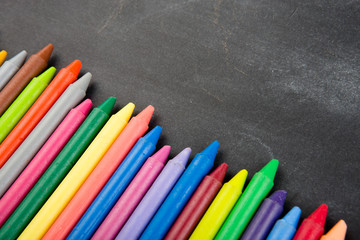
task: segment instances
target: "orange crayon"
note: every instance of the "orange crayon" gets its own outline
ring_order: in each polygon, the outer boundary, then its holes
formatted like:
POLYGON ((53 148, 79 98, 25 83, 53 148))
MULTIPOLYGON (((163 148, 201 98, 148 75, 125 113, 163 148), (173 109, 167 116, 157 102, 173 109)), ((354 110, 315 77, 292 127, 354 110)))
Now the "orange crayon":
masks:
POLYGON ((321 237, 320 240, 344 240, 346 235, 347 227, 347 226, 344 220, 340 220, 329 232, 321 237))
POLYGON ((23 117, 21 120, 0 145, 0 167, 2 167, 19 146, 25 139, 42 118, 48 111, 68 86, 76 80, 79 73, 81 66, 81 62, 78 60, 76 60, 65 68, 61 69, 56 76, 37 100, 23 117))

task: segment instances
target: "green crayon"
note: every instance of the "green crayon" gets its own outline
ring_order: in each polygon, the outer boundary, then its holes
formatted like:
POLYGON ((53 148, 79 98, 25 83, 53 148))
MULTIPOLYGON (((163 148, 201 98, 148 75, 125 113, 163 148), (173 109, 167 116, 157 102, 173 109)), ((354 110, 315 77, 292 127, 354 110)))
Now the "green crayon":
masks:
POLYGON ((278 160, 273 159, 258 172, 254 175, 244 192, 230 213, 220 230, 216 236, 215 240, 219 240, 224 239, 229 240, 234 239, 239 239, 261 203, 268 194, 274 185, 273 181, 279 164, 278 160))
POLYGON ((97 108, 93 109, 86 119, 56 158, 32 189, 4 224, 0 230, 0 239, 5 239, 9 240, 17 238, 51 195, 82 154, 93 140, 109 118, 112 109, 117 98, 110 97, 97 108))
POLYGON ((1 117, 0 120, 0 143, 2 142, 16 125, 28 110, 46 88, 53 77, 56 71, 55 67, 51 67, 37 77, 33 78, 31 81, 16 99, 1 117))

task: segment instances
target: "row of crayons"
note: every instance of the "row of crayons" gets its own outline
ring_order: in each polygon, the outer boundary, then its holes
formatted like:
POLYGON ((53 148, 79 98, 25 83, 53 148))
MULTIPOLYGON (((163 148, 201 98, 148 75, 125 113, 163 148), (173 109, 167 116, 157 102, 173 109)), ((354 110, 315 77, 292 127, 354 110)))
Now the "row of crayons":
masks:
MULTIPOLYGON (((280 220, 287 193, 282 190, 276 191, 267 197, 273 187, 279 162, 273 159, 254 175, 242 194, 243 188, 248 174, 247 170, 241 170, 228 183, 223 184, 228 165, 223 163, 210 173, 220 144, 216 140, 198 154, 187 165, 192 149, 186 148, 166 163, 171 146, 164 146, 155 152, 162 128, 157 126, 147 133, 154 108, 150 105, 130 120, 135 105, 130 102, 113 116, 110 115, 116 100, 113 96, 91 111, 92 103, 90 99, 80 102, 84 98, 92 76, 88 72, 77 80, 82 63, 77 59, 54 76, 56 71, 53 66, 45 70, 54 46, 50 44, 27 60, 23 66, 27 53, 23 51, 0 66, 0 194, 0 239, 152 239, 190 239, 195 240, 218 239, 280 239, 313 240, 345 239, 346 225, 342 219, 324 236, 324 227, 328 208, 324 203, 297 227, 301 212, 300 208, 294 207, 280 220)), ((6 54, 3 50, 0 54, 0 62, 4 61, 6 54)))

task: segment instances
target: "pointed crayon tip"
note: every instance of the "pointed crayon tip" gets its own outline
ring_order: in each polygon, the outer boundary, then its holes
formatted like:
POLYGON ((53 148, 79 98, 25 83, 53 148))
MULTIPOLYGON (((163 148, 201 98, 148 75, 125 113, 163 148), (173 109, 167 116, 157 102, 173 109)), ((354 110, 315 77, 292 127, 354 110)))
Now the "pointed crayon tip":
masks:
POLYGON ((20 52, 16 55, 10 59, 9 58, 9 62, 10 62, 19 68, 20 68, 20 67, 23 63, 24 62, 27 55, 27 52, 24 50, 20 52))
POLYGON ((171 148, 169 145, 166 145, 164 146, 154 154, 153 153, 152 158, 154 158, 158 160, 160 162, 164 164, 166 161, 169 155, 171 148))
POLYGON ((299 207, 295 206, 284 216, 283 220, 287 222, 287 223, 291 225, 296 229, 301 215, 301 209, 299 207))
POLYGON ((162 130, 163 129, 159 126, 157 126, 155 127, 143 137, 143 138, 156 144, 158 141, 160 137, 162 130))
POLYGON ((126 121, 127 122, 128 122, 132 114, 135 107, 135 105, 134 104, 130 102, 115 114, 118 117, 126 121))
POLYGON ((225 163, 223 163, 217 167, 213 172, 208 175, 211 176, 216 179, 220 182, 222 183, 225 177, 227 169, 228 169, 228 165, 225 163))
POLYGON ((88 72, 89 73, 84 74, 83 76, 73 83, 71 84, 77 88, 81 89, 85 91, 88 87, 92 78, 92 74, 88 72))
POLYGON ((77 77, 80 71, 81 67, 82 66, 81 61, 77 60, 75 60, 66 67, 64 68, 66 69, 72 73, 77 77))
POLYGON ((287 192, 283 190, 280 190, 276 191, 268 197, 270 199, 278 203, 282 206, 284 205, 287 194, 287 192))
POLYGON ((49 61, 51 55, 54 48, 53 44, 50 43, 38 52, 35 54, 39 56, 47 62, 49 61))
POLYGON ((148 106, 137 115, 136 118, 140 118, 144 121, 148 123, 149 123, 154 112, 154 107, 151 105, 148 106))
POLYGON ((326 204, 322 204, 307 218, 312 220, 317 223, 321 226, 324 227, 327 215, 328 207, 326 204))
POLYGON ((245 184, 246 179, 248 175, 248 171, 244 169, 240 171, 228 182, 232 184, 231 185, 241 188, 240 190, 242 191, 245 184))
POLYGON ((346 234, 347 230, 347 226, 344 220, 340 220, 333 226, 327 234, 320 238, 322 239, 319 240, 324 240, 345 239, 346 234))
POLYGON ((0 53, 0 65, 5 61, 7 54, 8 53, 4 50, 3 49, 0 53))
POLYGON ((110 97, 106 100, 99 106, 96 108, 100 109, 104 112, 108 114, 110 114, 112 110, 113 106, 114 107, 116 100, 116 98, 114 97, 110 97))
POLYGON ((214 140, 216 141, 213 142, 201 152, 201 154, 206 155, 208 155, 210 159, 215 159, 215 157, 217 153, 218 149, 220 145, 218 141, 214 140))
POLYGON ((184 149, 171 160, 180 164, 185 168, 190 157, 191 151, 192 151, 189 147, 184 149))
POLYGON ((55 67, 51 67, 49 68, 37 77, 37 79, 38 79, 46 84, 48 84, 52 79, 56 71, 56 68, 55 67))
POLYGON ((263 167, 260 171, 262 173, 266 176, 272 180, 274 180, 277 169, 279 164, 278 160, 274 159, 273 159, 263 167))
POLYGON ((92 106, 92 101, 89 99, 87 99, 85 100, 76 107, 74 108, 84 114, 86 116, 89 112, 92 106))

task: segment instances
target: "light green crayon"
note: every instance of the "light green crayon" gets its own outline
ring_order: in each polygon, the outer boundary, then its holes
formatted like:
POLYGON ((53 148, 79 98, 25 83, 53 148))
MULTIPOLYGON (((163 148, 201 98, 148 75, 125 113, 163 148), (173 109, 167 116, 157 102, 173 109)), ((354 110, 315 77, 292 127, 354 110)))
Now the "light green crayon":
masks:
POLYGON ((21 119, 49 84, 53 77, 56 71, 55 67, 51 67, 37 77, 33 78, 31 81, 6 111, 0 118, 0 144, 7 136, 21 119))

